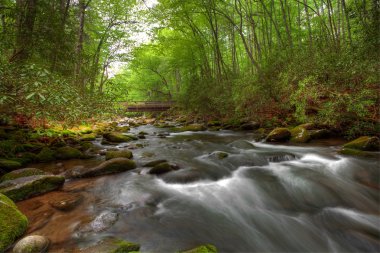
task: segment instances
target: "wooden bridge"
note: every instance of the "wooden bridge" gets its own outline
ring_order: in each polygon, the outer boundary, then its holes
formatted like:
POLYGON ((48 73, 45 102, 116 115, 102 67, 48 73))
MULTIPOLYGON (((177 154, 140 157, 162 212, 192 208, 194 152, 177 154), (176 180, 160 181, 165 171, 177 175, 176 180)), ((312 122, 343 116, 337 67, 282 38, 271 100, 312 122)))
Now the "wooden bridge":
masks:
POLYGON ((175 102, 173 101, 130 101, 128 102, 121 102, 128 112, 144 112, 165 111, 169 109, 173 106, 175 102))

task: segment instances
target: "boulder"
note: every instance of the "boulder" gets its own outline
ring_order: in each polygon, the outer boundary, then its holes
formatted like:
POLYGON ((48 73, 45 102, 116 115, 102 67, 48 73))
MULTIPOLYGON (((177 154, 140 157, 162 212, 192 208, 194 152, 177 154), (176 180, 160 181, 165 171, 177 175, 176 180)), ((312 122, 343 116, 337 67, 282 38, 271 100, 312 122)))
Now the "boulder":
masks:
POLYGON ((193 124, 189 125, 181 127, 176 128, 173 130, 179 132, 192 131, 202 131, 206 130, 206 127, 204 125, 200 124, 193 124))
POLYGON ((25 168, 23 169, 15 170, 4 175, 0 178, 0 183, 5 181, 12 180, 23 177, 27 177, 37 175, 46 175, 47 173, 39 169, 33 168, 25 168))
POLYGON ((46 237, 38 235, 33 235, 25 237, 24 238, 17 242, 17 243, 13 249, 13 253, 43 253, 47 252, 48 249, 50 244, 50 240, 46 237))
POLYGON ((309 141, 310 141, 311 138, 309 132, 304 128, 300 126, 298 126, 294 128, 290 131, 291 133, 291 137, 290 141, 296 143, 305 143, 309 141))
POLYGON ((26 230, 28 225, 28 221, 26 217, 19 211, 13 201, 4 195, 0 193, 0 252, 4 252, 17 238, 24 234, 26 230))
POLYGON ((107 141, 115 143, 130 142, 128 141, 136 140, 137 138, 133 136, 129 135, 125 135, 119 132, 113 132, 109 133, 103 134, 103 136, 107 141))
POLYGON ((80 140, 83 141, 93 141, 95 140, 97 135, 94 133, 90 133, 92 134, 85 134, 80 137, 80 140))
POLYGON ((93 245, 80 251, 82 253, 124 253, 135 252, 137 253, 140 249, 140 245, 138 244, 126 241, 117 238, 111 237, 107 237, 109 238, 105 238, 93 245))
POLYGON ((245 123, 240 126, 240 129, 243 130, 255 130, 260 128, 260 124, 256 122, 247 122, 249 123, 245 123))
POLYGON ((267 135, 266 140, 268 142, 283 142, 289 140, 291 136, 291 132, 286 128, 276 128, 273 130, 267 135))
POLYGON ((221 160, 228 157, 229 155, 228 153, 221 151, 216 151, 212 153, 211 154, 211 155, 221 160))
POLYGON ((151 169, 150 169, 148 173, 151 174, 159 175, 162 174, 172 171, 180 169, 179 168, 179 166, 175 164, 166 162, 164 162, 156 165, 151 169))
POLYGON ((15 201, 26 199, 30 197, 52 191, 60 188, 64 184, 65 178, 61 176, 51 175, 37 175, 35 176, 23 177, 12 180, 5 181, 0 184, 0 193, 1 193, 7 196, 11 199, 15 201))
POLYGON ((309 132, 311 139, 320 139, 329 138, 331 135, 331 131, 330 131, 326 129, 320 129, 316 130, 309 130, 309 132))
POLYGON ((117 173, 126 171, 131 170, 136 168, 136 166, 135 162, 129 159, 125 158, 114 158, 104 162, 97 166, 92 168, 88 168, 82 167, 74 168, 65 172, 65 177, 68 178, 73 178, 92 177, 109 174, 117 173))
POLYGON ((83 157, 83 153, 77 149, 69 146, 65 146, 67 147, 62 147, 57 149, 56 156, 56 158, 63 160, 65 160, 81 158, 83 157))
POLYGON ((343 144, 343 148, 348 149, 352 149, 364 151, 377 151, 380 149, 380 145, 379 138, 377 137, 362 136, 344 145, 343 144))
POLYGON ((115 130, 119 132, 129 132, 130 131, 130 127, 126 126, 119 126, 115 127, 115 130))
POLYGON ((204 245, 202 245, 197 247, 193 249, 182 251, 179 252, 181 253, 217 253, 217 249, 214 245, 208 244, 204 245))
POLYGON ((115 158, 121 158, 119 157, 131 159, 133 156, 132 152, 128 150, 122 150, 118 151, 107 151, 105 155, 107 161, 108 160, 115 158))
POLYGON ((22 164, 20 162, 6 159, 0 159, 0 169, 1 169, 5 171, 9 171, 20 168, 21 166, 22 168, 22 164))
POLYGON ((355 149, 346 148, 342 148, 338 153, 344 155, 356 156, 363 157, 373 158, 377 158, 379 157, 378 153, 374 152, 366 151, 355 149))
POLYGON ((142 166, 144 167, 153 167, 159 164, 167 162, 167 160, 163 159, 159 160, 155 160, 147 163, 142 166))
POLYGON ((54 161, 55 159, 55 152, 49 148, 47 147, 45 147, 37 154, 36 159, 40 162, 47 162, 54 161))
POLYGON ((49 202, 50 205, 56 209, 63 211, 68 211, 72 210, 82 202, 83 198, 83 196, 77 193, 63 192, 59 192, 56 194, 54 194, 53 198, 49 202))

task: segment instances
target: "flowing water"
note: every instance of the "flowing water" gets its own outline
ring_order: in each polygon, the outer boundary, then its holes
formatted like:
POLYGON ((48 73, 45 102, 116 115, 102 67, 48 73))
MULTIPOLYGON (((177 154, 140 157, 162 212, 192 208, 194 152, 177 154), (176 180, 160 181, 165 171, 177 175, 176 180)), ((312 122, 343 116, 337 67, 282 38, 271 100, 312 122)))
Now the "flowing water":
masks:
MULTIPOLYGON (((71 248, 84 248, 105 237, 112 236, 139 243, 143 252, 175 252, 208 243, 213 244, 222 252, 380 252, 380 198, 379 194, 380 176, 379 159, 360 159, 338 155, 335 143, 319 145, 314 143, 302 146, 275 145, 258 142, 252 134, 228 131, 171 133, 167 138, 158 138, 155 132, 166 131, 150 126, 144 126, 131 130, 148 132, 147 139, 136 141, 145 147, 132 150, 138 166, 136 170, 115 175, 91 179, 73 181, 66 183, 64 190, 81 193, 86 200, 72 212, 50 212, 49 221, 39 226, 43 221, 37 219, 50 210, 46 202, 54 197, 54 192, 19 203, 19 207, 37 224, 31 233, 46 235, 53 241, 52 252, 63 252, 71 248), (181 169, 158 177, 147 173, 148 168, 141 167, 144 163, 159 159, 165 159, 179 165, 181 169), (31 210, 30 206, 35 202, 40 203, 39 209, 31 210), (220 152, 228 153, 227 158, 220 158, 220 152)), ((123 144, 118 147, 123 148, 128 144, 123 144)))

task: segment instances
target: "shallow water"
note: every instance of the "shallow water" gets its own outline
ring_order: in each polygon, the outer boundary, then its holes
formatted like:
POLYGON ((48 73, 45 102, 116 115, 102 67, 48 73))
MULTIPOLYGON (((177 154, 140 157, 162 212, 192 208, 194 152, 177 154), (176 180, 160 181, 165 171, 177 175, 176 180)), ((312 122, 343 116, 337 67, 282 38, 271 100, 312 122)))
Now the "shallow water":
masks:
MULTIPOLYGON (((276 145, 257 142, 252 134, 228 131, 171 133, 167 138, 159 139, 155 133, 168 131, 150 126, 144 126, 131 130, 135 132, 144 131, 148 133, 147 139, 136 141, 146 147, 132 150, 138 166, 136 170, 110 176, 66 182, 63 190, 82 194, 86 198, 77 208, 69 212, 53 211, 47 202, 54 198, 54 192, 18 203, 21 210, 35 223, 43 223, 44 214, 48 213, 50 220, 30 233, 46 235, 53 241, 52 252, 77 251, 107 236, 114 236, 141 244, 143 252, 174 252, 191 248, 204 243, 214 244, 220 252, 380 252, 380 216, 379 203, 380 175, 378 159, 360 159, 337 155, 339 142, 323 143, 314 143, 302 146, 276 145), (147 168, 142 167, 143 163, 163 158, 179 165, 181 169, 158 177, 147 173, 147 168), (216 154, 220 151, 228 153, 228 157, 221 159, 216 154), (33 203, 40 203, 39 207, 31 211, 33 203)), ((119 148, 134 144, 119 144, 119 148)), ((89 167, 95 161, 89 161, 89 167)))

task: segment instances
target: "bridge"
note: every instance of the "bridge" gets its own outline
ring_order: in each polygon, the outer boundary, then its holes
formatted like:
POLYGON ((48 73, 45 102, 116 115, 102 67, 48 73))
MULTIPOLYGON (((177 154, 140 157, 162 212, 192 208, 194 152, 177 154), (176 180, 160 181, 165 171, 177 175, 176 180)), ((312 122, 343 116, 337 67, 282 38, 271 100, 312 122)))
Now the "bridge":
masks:
POLYGON ((175 103, 174 101, 131 101, 127 102, 121 102, 121 104, 125 107, 128 112, 156 112, 165 111, 171 108, 175 103))

